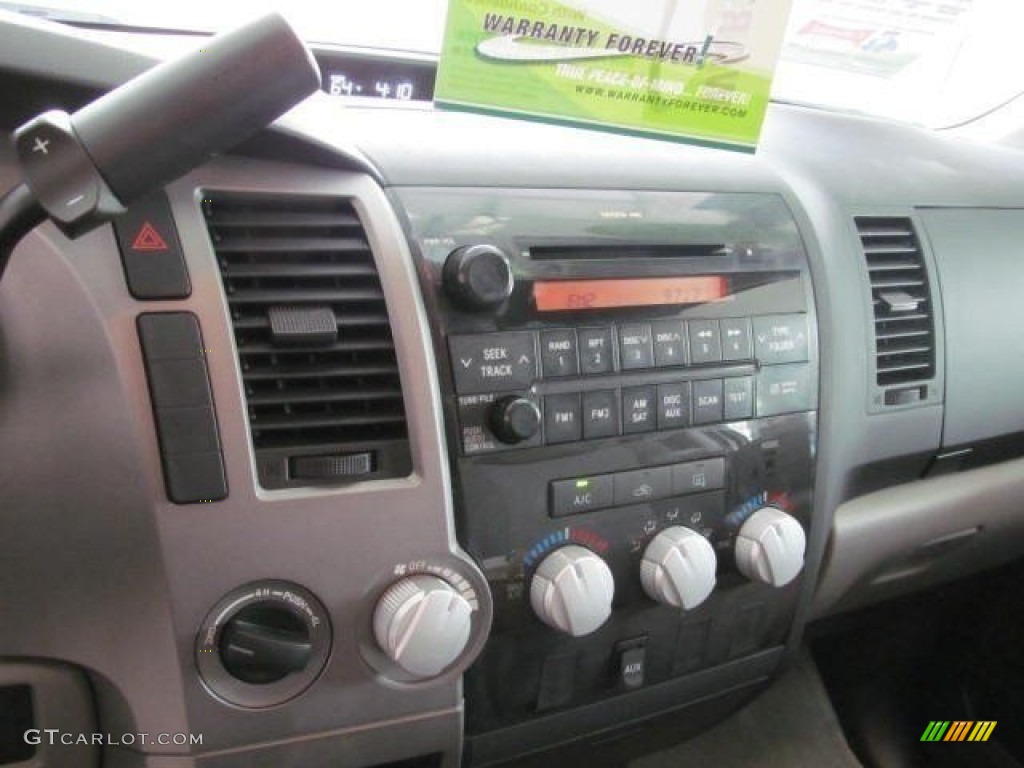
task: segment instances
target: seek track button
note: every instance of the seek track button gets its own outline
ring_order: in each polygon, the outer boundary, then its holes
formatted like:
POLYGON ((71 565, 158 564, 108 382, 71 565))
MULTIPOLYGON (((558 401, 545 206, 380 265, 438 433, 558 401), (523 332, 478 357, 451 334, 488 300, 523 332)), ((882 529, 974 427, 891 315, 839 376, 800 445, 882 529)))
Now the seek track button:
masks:
POLYGON ((473 394, 527 389, 533 382, 537 373, 537 364, 533 334, 529 332, 509 332, 451 336, 449 342, 457 394, 473 394))

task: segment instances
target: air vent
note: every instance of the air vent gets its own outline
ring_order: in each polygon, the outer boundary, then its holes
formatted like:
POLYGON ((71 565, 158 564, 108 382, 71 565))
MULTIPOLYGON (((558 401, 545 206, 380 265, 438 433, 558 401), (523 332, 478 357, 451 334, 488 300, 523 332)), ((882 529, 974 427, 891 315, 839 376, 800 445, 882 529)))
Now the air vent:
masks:
POLYGON ((625 244, 577 246, 557 245, 548 246, 536 245, 529 248, 530 258, 535 261, 558 261, 628 259, 667 259, 717 257, 726 257, 734 254, 734 249, 724 244, 717 244, 629 245, 625 244))
POLYGON ((871 286, 876 347, 876 382, 881 387, 900 385, 898 393, 885 392, 885 404, 905 404, 925 399, 928 391, 914 386, 931 380, 935 375, 936 360, 933 309, 928 278, 920 245, 909 218, 857 217, 856 223, 865 256, 871 286))
POLYGON ((258 196, 206 193, 202 207, 221 274, 232 320, 261 486, 275 488, 407 475, 410 470, 410 457, 400 378, 383 290, 364 229, 350 201, 332 198, 258 196))

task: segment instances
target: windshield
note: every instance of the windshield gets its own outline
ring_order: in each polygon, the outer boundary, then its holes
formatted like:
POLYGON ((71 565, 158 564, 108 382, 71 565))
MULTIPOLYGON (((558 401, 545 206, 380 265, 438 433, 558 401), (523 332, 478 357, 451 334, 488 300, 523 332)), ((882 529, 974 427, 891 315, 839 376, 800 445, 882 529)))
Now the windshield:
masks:
MULTIPOLYGON (((969 122, 1013 100, 1024 88, 1024 50, 1017 39, 1024 6, 1002 0, 794 0, 786 41, 773 88, 773 99, 827 108, 867 113, 944 128, 969 122)), ((79 21, 180 30, 210 31, 228 28, 269 10, 281 10, 307 41, 433 53, 440 51, 447 2, 443 0, 380 0, 327 4, 317 0, 251 0, 245 4, 220 4, 202 0, 179 0, 165 4, 143 4, 133 0, 50 0, 37 5, 79 21)), ((749 14, 755 0, 718 0, 725 13, 749 14)), ((36 4, 0 2, 0 6, 31 12, 36 4)))

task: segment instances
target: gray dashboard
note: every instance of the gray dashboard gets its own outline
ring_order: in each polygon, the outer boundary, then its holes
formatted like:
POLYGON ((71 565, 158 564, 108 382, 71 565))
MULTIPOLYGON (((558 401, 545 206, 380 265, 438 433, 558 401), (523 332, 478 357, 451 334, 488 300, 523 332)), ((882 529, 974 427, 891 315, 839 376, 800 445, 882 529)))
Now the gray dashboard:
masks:
MULTIPOLYGON (((384 765, 422 755, 437 755, 439 765, 458 765, 463 745, 462 673, 486 640, 490 607, 486 600, 466 656, 433 681, 410 683, 375 653, 368 629, 370 610, 396 569, 424 557, 448 563, 485 593, 483 574, 458 542, 451 472, 452 442, 444 424, 438 359, 401 203, 403 193, 424 188, 484 189, 490 199, 507 190, 730 193, 777 195, 795 220, 810 268, 820 363, 813 519, 796 614, 784 646, 792 653, 810 619, 1019 557, 1024 550, 1024 517, 1017 508, 1024 409, 1017 385, 1021 364, 1015 345, 1021 310, 1024 154, 873 119, 774 103, 758 153, 750 155, 414 107, 353 109, 320 93, 289 113, 249 152, 219 159, 167 188, 194 289, 189 299, 138 303, 126 291, 115 238, 108 227, 72 243, 46 224, 18 247, 0 293, 0 526, 11 534, 0 541, 0 659, 57 661, 91 682, 105 732, 203 732, 203 748, 107 748, 104 764, 121 766, 384 765), (361 482, 342 488, 268 491, 259 488, 225 295, 197 200, 207 190, 339 195, 358 201, 389 307, 409 427, 413 471, 407 478, 361 482), (195 673, 195 633, 213 604, 236 586, 265 578, 286 579, 315 591, 331 613, 335 637, 329 664, 315 686, 286 706, 246 711, 213 697, 195 673), (134 321, 140 312, 177 310, 197 315, 208 347, 210 380, 218 415, 230 496, 214 505, 175 505, 165 497, 156 432, 134 321), (933 308, 935 369, 919 402, 879 405, 872 297, 857 217, 907 220, 916 233, 933 308)), ((108 88, 147 64, 143 57, 4 17, 0 19, 0 70, 54 88, 108 88)), ((732 681, 769 680, 779 659, 758 661, 732 681)), ((7 151, 0 153, 0 188, 13 185, 16 171, 7 151)))

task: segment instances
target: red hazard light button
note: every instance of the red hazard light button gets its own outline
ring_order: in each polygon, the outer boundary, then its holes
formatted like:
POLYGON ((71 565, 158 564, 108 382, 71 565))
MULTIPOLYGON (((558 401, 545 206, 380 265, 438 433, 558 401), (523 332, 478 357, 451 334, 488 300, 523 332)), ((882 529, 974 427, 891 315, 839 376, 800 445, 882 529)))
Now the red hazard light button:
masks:
POLYGON ((164 193, 160 192, 145 198, 130 207, 126 213, 114 220, 114 227, 124 267, 128 289, 135 298, 144 300, 179 299, 189 297, 191 289, 188 273, 168 200, 164 193))
POLYGON ((151 222, 146 221, 142 226, 133 241, 130 247, 132 251, 151 252, 161 252, 169 250, 168 244, 151 222))

